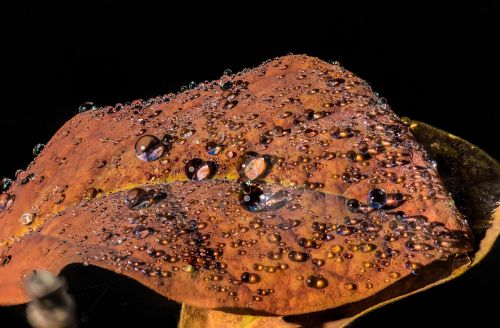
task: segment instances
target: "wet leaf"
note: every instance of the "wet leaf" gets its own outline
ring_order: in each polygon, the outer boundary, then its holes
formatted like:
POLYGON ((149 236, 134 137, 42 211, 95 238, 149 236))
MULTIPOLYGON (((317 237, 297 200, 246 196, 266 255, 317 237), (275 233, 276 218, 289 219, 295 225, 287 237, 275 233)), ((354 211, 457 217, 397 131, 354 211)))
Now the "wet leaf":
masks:
MULTIPOLYGON (((124 106, 95 109, 79 114, 60 129, 35 160, 4 194, 0 219, 0 305, 19 304, 28 300, 21 281, 34 270, 43 269, 56 273, 72 262, 95 265, 129 276, 165 296, 186 304, 184 320, 197 316, 215 316, 192 306, 239 314, 247 327, 258 321, 315 323, 349 319, 384 303, 453 276, 470 266, 478 243, 440 179, 435 163, 426 156, 449 154, 419 135, 420 128, 442 133, 420 123, 410 128, 400 120, 365 82, 339 66, 305 56, 285 56, 263 64, 257 68, 174 95, 168 95, 124 106), (286 317, 263 318, 255 315, 290 315, 286 317)), ((465 167, 485 173, 483 185, 465 169, 450 168, 450 175, 442 174, 445 184, 454 181, 457 188, 464 185, 487 190, 480 196, 464 187, 456 203, 472 224, 474 234, 482 233, 489 248, 496 237, 488 210, 472 201, 488 201, 491 210, 498 199, 498 185, 487 174, 498 177, 498 164, 478 151, 465 167)), ((457 151, 452 159, 473 153, 457 151)))

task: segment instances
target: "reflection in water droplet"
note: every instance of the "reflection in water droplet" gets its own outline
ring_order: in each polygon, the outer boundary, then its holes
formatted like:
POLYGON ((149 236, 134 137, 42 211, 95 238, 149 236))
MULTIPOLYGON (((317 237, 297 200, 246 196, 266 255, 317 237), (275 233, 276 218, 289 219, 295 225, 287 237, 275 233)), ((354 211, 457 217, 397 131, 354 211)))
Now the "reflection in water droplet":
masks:
POLYGON ((376 189, 371 189, 368 194, 367 201, 368 205, 374 209, 379 209, 385 206, 385 205, 387 201, 387 196, 385 191, 381 190, 382 189, 374 188, 376 189))
POLYGON ((8 193, 3 193, 1 194, 0 195, 0 210, 7 210, 11 207, 14 202, 15 198, 16 197, 8 193))
POLYGON ((241 189, 240 198, 240 204, 246 209, 252 212, 270 211, 278 209, 285 205, 287 198, 287 194, 284 190, 280 189, 273 191, 272 189, 266 190, 257 185, 243 185, 241 189))
POLYGON ((199 158, 196 158, 189 161, 185 166, 184 170, 186 175, 190 180, 199 181, 204 180, 210 178, 214 176, 217 168, 215 163, 211 161, 205 162, 199 158))
POLYGON ((149 162, 154 161, 160 158, 164 151, 164 146, 157 137, 150 135, 144 135, 137 140, 135 146, 135 151, 136 155, 140 160, 149 162))
POLYGON ((141 188, 134 188, 130 190, 129 190, 126 196, 125 201, 126 204, 128 208, 133 209, 145 208, 151 205, 152 199, 148 193, 148 192, 141 188))
POLYGON ((355 199, 349 199, 347 202, 347 206, 349 211, 355 213, 361 212, 360 211, 361 205, 359 201, 355 199))
POLYGON ((309 276, 306 280, 306 285, 309 287, 318 289, 322 289, 328 286, 328 281, 324 278, 320 276, 309 276))

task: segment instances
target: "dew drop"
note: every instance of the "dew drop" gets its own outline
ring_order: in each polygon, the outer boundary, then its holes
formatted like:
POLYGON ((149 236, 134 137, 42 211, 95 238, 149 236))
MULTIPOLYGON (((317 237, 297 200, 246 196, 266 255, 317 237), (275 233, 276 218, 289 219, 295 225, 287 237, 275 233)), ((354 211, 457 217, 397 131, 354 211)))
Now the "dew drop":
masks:
POLYGON ((164 147, 161 141, 157 137, 150 135, 144 135, 137 140, 135 146, 135 151, 136 155, 140 160, 148 162, 157 160, 161 157, 164 151, 164 147))
POLYGON ((271 171, 273 163, 272 157, 267 155, 260 155, 255 152, 246 152, 240 159, 240 164, 238 170, 239 175, 246 178, 250 180, 254 180, 265 177, 271 171))
POLYGON ((134 188, 130 190, 129 190, 126 196, 125 201, 125 203, 129 209, 137 209, 144 208, 150 206, 152 202, 152 198, 150 196, 148 192, 141 188, 134 188))
POLYGON ((309 276, 306 280, 306 285, 309 287, 317 289, 322 289, 327 287, 328 286, 328 282, 324 277, 318 276, 309 276))
POLYGON ((8 193, 3 193, 1 194, 0 195, 0 210, 8 210, 13 205, 15 198, 16 197, 8 193))
POLYGON ((374 209, 379 209, 385 206, 387 201, 387 197, 386 192, 380 189, 376 188, 375 189, 371 189, 368 193, 367 201, 368 205, 374 209))
POLYGON ((240 203, 243 207, 249 211, 254 212, 269 211, 278 209, 284 206, 287 200, 287 193, 283 190, 279 190, 275 191, 271 190, 265 190, 259 186, 251 184, 253 185, 243 185, 241 190, 240 197, 240 203))
POLYGON ((206 144, 205 148, 208 154, 213 156, 219 154, 224 148, 223 146, 218 144, 214 141, 210 141, 206 144))
POLYGON ((199 158, 194 158, 187 163, 184 170, 186 175, 188 179, 195 181, 201 181, 210 178, 214 176, 217 168, 216 164, 214 162, 210 161, 205 162, 199 158))
POLYGON ((244 272, 243 272, 241 276, 241 281, 245 283, 254 284, 260 281, 260 276, 254 273, 244 272))
POLYGON ((303 262, 307 261, 309 257, 307 253, 294 251, 290 251, 288 254, 289 261, 290 260, 294 262, 303 262))
POLYGON ((45 146, 45 145, 40 143, 36 145, 33 149, 33 155, 37 156, 41 153, 45 146))
POLYGON ((90 110, 94 110, 97 109, 97 105, 93 102, 85 102, 81 104, 78 109, 79 113, 82 113, 90 110))
POLYGON ((30 225, 34 220, 34 215, 30 213, 23 213, 19 221, 21 224, 26 225, 30 225))
POLYGON ((0 191, 4 191, 8 190, 8 188, 12 185, 13 181, 12 179, 5 177, 0 180, 0 191))

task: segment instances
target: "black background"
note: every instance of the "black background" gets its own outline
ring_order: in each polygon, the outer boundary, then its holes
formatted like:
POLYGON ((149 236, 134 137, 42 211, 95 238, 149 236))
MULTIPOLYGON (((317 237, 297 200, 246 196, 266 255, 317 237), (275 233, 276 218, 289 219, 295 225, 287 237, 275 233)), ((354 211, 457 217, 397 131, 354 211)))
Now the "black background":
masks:
MULTIPOLYGON (((187 1, 183 6, 155 6, 136 1, 101 1, 95 4, 79 1, 69 1, 61 5, 18 3, 10 6, 0 5, 0 82, 0 117, 1 137, 0 176, 13 177, 15 171, 26 167, 33 158, 32 149, 36 143, 46 143, 62 124, 78 112, 79 103, 91 100, 102 106, 174 92, 190 82, 217 79, 227 67, 236 72, 247 67, 253 67, 270 58, 290 53, 305 53, 326 60, 337 60, 348 69, 370 82, 374 90, 384 96, 397 114, 427 122, 469 140, 498 159, 500 154, 498 145, 500 32, 500 2, 454 2, 437 6, 431 3, 399 1, 404 4, 366 4, 359 2, 318 2, 290 3, 270 8, 270 4, 250 7, 250 2, 237 2, 214 8, 187 1)), ((459 279, 386 307, 360 320, 358 326, 381 325, 385 327, 455 325, 497 326, 500 317, 496 309, 500 299, 500 250, 499 246, 482 264, 459 279)), ((84 326, 96 325, 106 312, 94 309, 84 326)))

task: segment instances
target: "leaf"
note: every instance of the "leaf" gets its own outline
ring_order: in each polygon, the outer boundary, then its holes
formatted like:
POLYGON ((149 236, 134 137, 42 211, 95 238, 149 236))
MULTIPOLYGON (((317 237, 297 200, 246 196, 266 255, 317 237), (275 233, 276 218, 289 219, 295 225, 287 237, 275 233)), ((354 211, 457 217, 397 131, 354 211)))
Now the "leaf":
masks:
MULTIPOLYGON (((365 82, 344 69, 307 56, 286 56, 267 62, 252 70, 199 86, 176 96, 168 95, 123 106, 101 108, 78 115, 63 126, 29 167, 3 195, 0 237, 0 304, 18 304, 29 300, 22 287, 23 277, 38 269, 58 272, 70 263, 82 263, 106 268, 133 278, 163 295, 188 305, 247 315, 295 315, 328 310, 329 320, 351 317, 378 304, 428 285, 448 276, 456 268, 470 264, 469 256, 474 247, 472 233, 443 186, 436 169, 407 127, 370 88, 365 82)), ((247 326, 255 321, 242 317, 247 326)))

